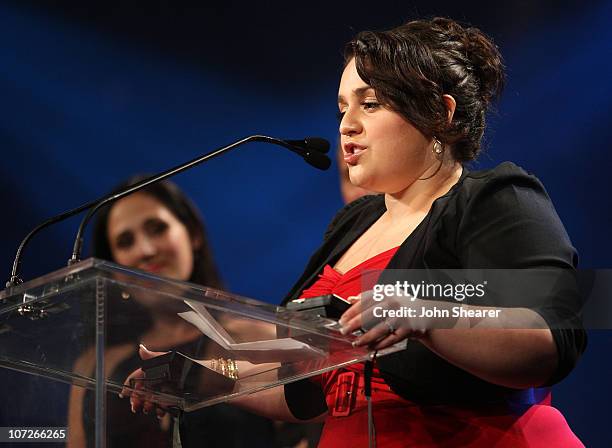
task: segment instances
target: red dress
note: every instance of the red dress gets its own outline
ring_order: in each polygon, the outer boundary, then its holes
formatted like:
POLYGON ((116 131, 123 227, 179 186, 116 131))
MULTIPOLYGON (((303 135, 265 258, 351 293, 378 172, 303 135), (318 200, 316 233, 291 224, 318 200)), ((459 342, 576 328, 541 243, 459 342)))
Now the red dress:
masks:
MULTIPOLYGON (((373 417, 378 448, 415 447, 421 448, 448 447, 507 448, 571 448, 584 446, 572 432, 562 414, 550 404, 550 394, 536 404, 518 410, 506 404, 469 406, 420 406, 397 395, 385 382, 379 371, 375 367, 372 380, 373 417)), ((363 364, 358 364, 326 373, 313 379, 320 384, 324 391, 329 412, 324 427, 318 448, 354 447, 359 448, 368 446, 367 421, 367 409, 363 384, 363 364)), ((303 292, 301 297, 308 298, 333 293, 345 298, 359 294, 362 286, 361 276, 364 271, 384 269, 398 249, 394 248, 369 259, 343 274, 339 273, 327 264, 315 283, 303 292)))

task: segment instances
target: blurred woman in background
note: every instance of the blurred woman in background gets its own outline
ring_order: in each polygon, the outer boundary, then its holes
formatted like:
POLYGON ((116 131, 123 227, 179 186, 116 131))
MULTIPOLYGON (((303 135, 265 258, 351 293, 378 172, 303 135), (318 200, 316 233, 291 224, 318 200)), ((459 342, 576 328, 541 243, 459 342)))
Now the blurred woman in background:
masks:
MULTIPOLYGON (((208 243, 202 218, 194 205, 173 183, 166 181, 151 185, 114 203, 100 211, 95 225, 93 237, 93 256, 174 280, 186 281, 219 289, 223 286, 208 243)), ((168 303, 156 303, 153 307, 133 296, 108 303, 107 313, 109 317, 105 365, 108 377, 122 378, 142 364, 137 351, 140 343, 157 350, 178 349, 186 353, 196 354, 204 349, 202 335, 199 330, 178 316, 173 308, 181 305, 168 298, 168 303)), ((192 427, 186 434, 206 437, 209 446, 249 446, 267 448, 274 446, 275 429, 272 421, 231 406, 218 405, 181 416, 181 426, 192 427), (242 431, 230 430, 238 424, 242 431)), ((169 415, 147 415, 131 413, 114 393, 107 396, 107 446, 112 447, 171 447, 177 438, 175 420, 169 415)), ((85 388, 72 387, 69 405, 69 447, 93 446, 93 393, 85 388)), ((95 369, 94 347, 90 347, 76 362, 74 371, 90 377, 95 369)), ((136 177, 117 187, 116 192, 145 178, 136 177)), ((190 447, 189 440, 182 440, 183 447, 190 447)))

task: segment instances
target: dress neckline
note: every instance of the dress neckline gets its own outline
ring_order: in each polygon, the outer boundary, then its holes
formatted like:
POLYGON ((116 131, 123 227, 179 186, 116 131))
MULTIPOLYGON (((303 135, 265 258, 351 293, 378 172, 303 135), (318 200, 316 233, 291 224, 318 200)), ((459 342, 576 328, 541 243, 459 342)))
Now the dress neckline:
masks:
POLYGON ((389 256, 393 256, 395 252, 399 249, 400 245, 392 248, 377 254, 367 259, 343 273, 334 268, 330 264, 326 265, 336 274, 341 277, 349 274, 358 269, 363 268, 364 265, 369 264, 373 264, 380 259, 389 256))

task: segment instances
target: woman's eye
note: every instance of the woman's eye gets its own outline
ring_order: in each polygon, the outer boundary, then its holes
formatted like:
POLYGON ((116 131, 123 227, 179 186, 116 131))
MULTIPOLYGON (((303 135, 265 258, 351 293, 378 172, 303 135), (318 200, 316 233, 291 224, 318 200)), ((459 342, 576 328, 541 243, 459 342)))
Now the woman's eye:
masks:
MULTIPOLYGON (((374 101, 364 101, 360 103, 361 107, 366 111, 371 111, 375 110, 381 106, 380 102, 374 101)), ((341 111, 337 113, 337 118, 338 122, 341 122, 346 112, 347 111, 341 111)))
POLYGON ((119 236, 116 241, 116 247, 122 249, 126 249, 130 247, 131 247, 134 242, 134 238, 133 234, 129 233, 124 233, 119 236))
POLYGON ((150 220, 145 223, 145 228, 148 234, 149 234, 154 236, 163 234, 167 230, 168 226, 166 222, 159 220, 150 220))
POLYGON ((374 110, 380 107, 380 103, 373 101, 362 102, 362 107, 366 110, 374 110))

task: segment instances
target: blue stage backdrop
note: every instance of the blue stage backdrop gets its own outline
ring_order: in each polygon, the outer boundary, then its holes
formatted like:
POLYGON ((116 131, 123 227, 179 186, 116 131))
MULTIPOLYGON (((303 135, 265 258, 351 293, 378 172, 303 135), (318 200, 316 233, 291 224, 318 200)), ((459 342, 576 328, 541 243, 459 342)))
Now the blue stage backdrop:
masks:
MULTIPOLYGON (((545 184, 580 255, 582 268, 611 268, 610 174, 612 170, 610 115, 612 111, 612 28, 612 2, 513 1, 495 5, 491 2, 409 2, 356 2, 322 6, 267 2, 229 2, 223 7, 180 7, 167 2, 148 2, 145 7, 126 2, 3 2, 0 6, 0 195, 2 210, 0 249, 0 274, 8 278, 14 250, 27 231, 45 218, 96 197, 134 173, 154 173, 193 158, 209 150, 256 132, 290 138, 318 135, 337 141, 336 96, 343 44, 359 29, 391 27, 414 17, 444 15, 469 22, 493 36, 504 55, 508 71, 507 87, 487 130, 486 152, 474 167, 488 167, 509 159, 537 175, 545 184)), ((335 166, 327 172, 317 171, 289 152, 273 146, 255 143, 174 178, 202 209, 221 274, 231 291, 277 304, 320 242, 325 226, 341 205, 335 166)), ((611 334, 591 332, 590 347, 575 372, 555 389, 554 400, 587 446, 612 446, 608 411, 612 397, 611 334)), ((44 231, 24 254, 23 273, 28 279, 66 264, 78 221, 72 220, 44 231)), ((55 400, 35 410, 2 403, 0 426, 61 420, 67 403, 55 400)), ((22 380, 22 375, 1 371, 0 380, 6 387, 22 380)))

